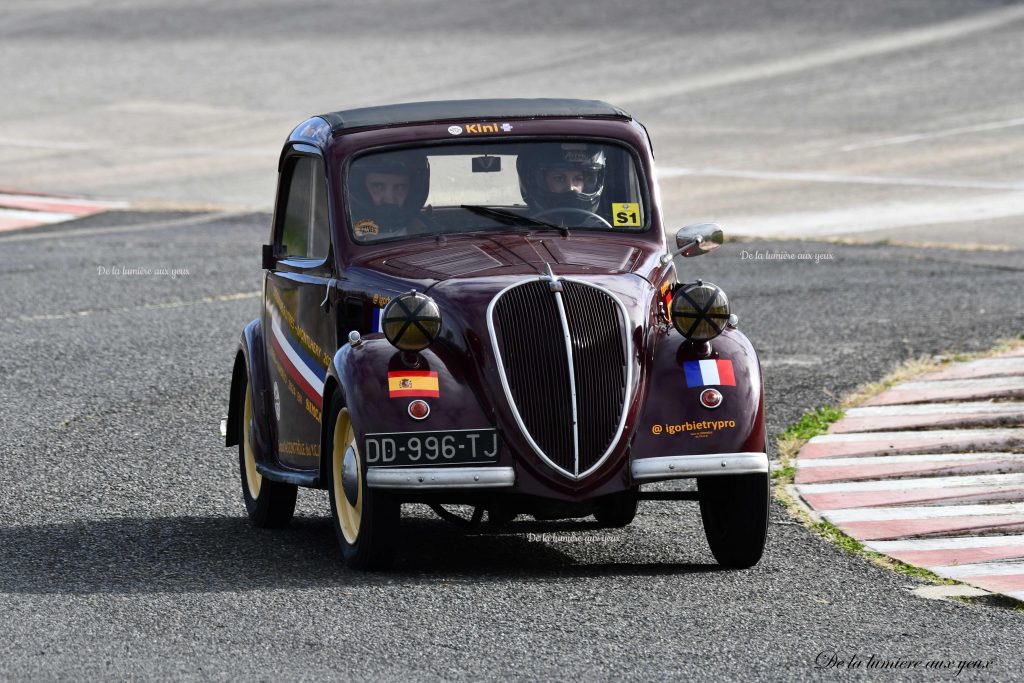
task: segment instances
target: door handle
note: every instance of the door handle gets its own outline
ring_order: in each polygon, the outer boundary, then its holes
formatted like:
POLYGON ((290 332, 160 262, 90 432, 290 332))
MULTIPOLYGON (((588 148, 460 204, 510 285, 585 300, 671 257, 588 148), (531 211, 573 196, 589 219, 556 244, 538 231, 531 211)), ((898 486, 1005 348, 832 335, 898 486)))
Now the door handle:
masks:
POLYGON ((320 304, 321 308, 323 308, 327 312, 330 308, 330 297, 331 289, 336 286, 337 282, 335 279, 330 279, 327 284, 325 296, 323 300, 320 304))

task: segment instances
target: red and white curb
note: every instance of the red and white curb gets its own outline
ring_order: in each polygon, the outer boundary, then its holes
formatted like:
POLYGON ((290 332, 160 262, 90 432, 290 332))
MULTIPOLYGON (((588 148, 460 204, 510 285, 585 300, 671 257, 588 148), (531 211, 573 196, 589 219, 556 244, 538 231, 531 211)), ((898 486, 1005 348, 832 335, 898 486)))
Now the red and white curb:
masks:
POLYGON ((870 549, 975 587, 1024 600, 1024 348, 998 356, 962 363, 894 387, 849 411, 824 434, 808 441, 796 458, 795 491, 812 510, 870 549))
POLYGON ((128 208, 126 202, 101 201, 68 197, 0 192, 0 232, 43 225, 49 225, 84 217, 111 210, 128 208))

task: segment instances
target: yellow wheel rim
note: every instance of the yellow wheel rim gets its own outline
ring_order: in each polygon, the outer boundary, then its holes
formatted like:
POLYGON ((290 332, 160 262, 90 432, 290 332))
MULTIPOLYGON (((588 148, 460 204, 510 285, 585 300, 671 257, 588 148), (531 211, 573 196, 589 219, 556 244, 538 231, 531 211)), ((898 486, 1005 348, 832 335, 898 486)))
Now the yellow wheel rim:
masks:
POLYGON ((343 408, 339 413, 335 422, 332 447, 333 494, 340 528, 345 539, 350 545, 354 545, 358 538, 362 514, 362 489, 361 462, 348 410, 343 408), (347 450, 351 447, 356 457, 356 470, 358 474, 356 500, 355 505, 350 504, 344 492, 342 477, 343 464, 347 450))
POLYGON ((253 415, 251 388, 247 383, 244 403, 243 430, 242 437, 246 480, 248 491, 252 499, 257 499, 261 490, 262 475, 257 471, 251 434, 253 415))

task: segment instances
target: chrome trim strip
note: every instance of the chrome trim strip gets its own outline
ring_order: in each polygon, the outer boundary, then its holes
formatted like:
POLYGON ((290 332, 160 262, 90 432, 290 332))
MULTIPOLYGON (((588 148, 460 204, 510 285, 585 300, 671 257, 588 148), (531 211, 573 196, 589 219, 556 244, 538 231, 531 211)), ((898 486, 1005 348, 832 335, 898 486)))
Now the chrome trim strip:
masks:
POLYGON ((501 290, 490 302, 487 309, 487 325, 492 344, 492 348, 501 384, 514 418, 520 430, 538 457, 545 462, 556 471, 572 478, 572 473, 567 472, 549 459, 532 437, 523 420, 513 397, 507 380, 506 373, 498 343, 493 320, 493 312, 497 302, 504 294, 514 288, 534 280, 530 279, 517 282, 501 290))
POLYGON ((394 468, 371 467, 367 469, 366 484, 369 488, 419 490, 450 489, 507 488, 515 485, 515 473, 512 467, 453 467, 441 469, 432 467, 409 468, 411 467, 394 468))
POLYGON ((634 479, 640 481, 722 475, 756 473, 768 473, 769 467, 767 454, 758 452, 741 452, 698 455, 688 455, 670 456, 636 459, 631 462, 631 472, 634 479))
POLYGON ((622 436, 633 395, 633 358, 632 329, 627 309, 616 294, 601 286, 578 280, 565 278, 564 280, 576 283, 596 289, 605 293, 618 305, 622 316, 623 330, 625 341, 625 357, 626 371, 625 392, 623 408, 618 427, 606 451, 590 469, 577 475, 576 479, 582 479, 597 470, 609 457, 617 445, 622 436))
POLYGON ((579 436, 578 417, 577 394, 576 390, 574 360, 572 350, 572 340, 561 291, 555 291, 554 295, 563 330, 563 338, 566 349, 569 374, 573 429, 574 457, 574 472, 573 477, 576 481, 580 478, 579 469, 579 436))

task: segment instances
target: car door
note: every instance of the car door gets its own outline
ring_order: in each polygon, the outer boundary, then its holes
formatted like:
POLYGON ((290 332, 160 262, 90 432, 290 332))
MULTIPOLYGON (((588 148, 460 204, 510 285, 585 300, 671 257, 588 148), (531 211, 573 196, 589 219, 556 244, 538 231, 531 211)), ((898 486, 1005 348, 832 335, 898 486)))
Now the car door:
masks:
POLYGON ((328 295, 335 284, 330 248, 330 223, 324 162, 317 149, 304 145, 294 145, 282 165, 274 220, 273 243, 273 268, 266 273, 263 317, 272 406, 271 419, 276 422, 277 456, 280 464, 299 470, 316 470, 319 462, 324 381, 327 369, 337 349, 337 331, 331 317, 332 311, 328 295))

